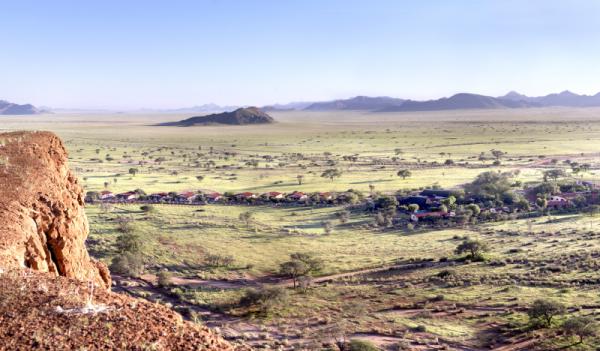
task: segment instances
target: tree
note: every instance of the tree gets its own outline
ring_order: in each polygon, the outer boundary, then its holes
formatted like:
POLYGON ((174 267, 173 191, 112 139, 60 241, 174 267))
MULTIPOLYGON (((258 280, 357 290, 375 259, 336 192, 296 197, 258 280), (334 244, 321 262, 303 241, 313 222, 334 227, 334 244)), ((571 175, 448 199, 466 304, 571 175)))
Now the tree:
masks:
POLYGON ((585 211, 590 217, 590 228, 592 228, 593 224, 593 218, 599 215, 600 213, 600 205, 591 205, 587 207, 585 211))
POLYGON ((196 176, 196 178, 199 182, 203 181, 205 177, 201 175, 197 175, 199 176, 196 176))
POLYGON ((545 209, 547 206, 547 199, 542 197, 536 199, 536 205, 542 209, 545 209))
POLYGON ((407 207, 408 211, 412 213, 417 212, 419 209, 419 205, 417 204, 409 204, 407 207))
POLYGON ((453 195, 450 195, 449 197, 442 200, 441 199, 441 203, 447 207, 448 209, 452 209, 455 207, 456 199, 453 195))
POLYGON ((554 180, 555 182, 558 178, 563 177, 567 176, 566 175, 565 171, 562 169, 551 169, 553 170, 548 170, 543 172, 543 175, 544 181, 547 181, 548 179, 549 178, 554 180))
POLYGON ((477 216, 481 213, 481 211, 480 207, 476 204, 470 204, 465 207, 472 212, 472 215, 476 217, 477 216))
POLYGON ((408 177, 411 177, 412 174, 410 170, 406 169, 402 169, 397 172, 397 176, 402 177, 403 181, 404 180, 408 177))
POLYGON ((573 317, 568 319, 562 324, 561 328, 566 335, 575 336, 579 336, 579 344, 583 343, 585 337, 594 337, 597 333, 597 326, 593 318, 587 317, 573 317))
POLYGON ((321 175, 321 177, 325 178, 329 178, 332 182, 334 179, 334 178, 338 178, 341 177, 342 174, 340 170, 336 169, 326 169, 321 175))
POLYGON ((304 175, 298 175, 296 176, 298 183, 298 185, 302 185, 304 179, 304 175))
POLYGON ((566 310, 565 306, 558 302, 542 299, 536 299, 530 307, 527 312, 530 320, 543 327, 550 327, 555 316, 563 314, 566 310))
POLYGON ((487 244, 478 240, 469 239, 471 240, 465 240, 460 244, 459 244, 455 250, 455 253, 458 254, 468 253, 468 257, 472 259, 481 259, 483 253, 489 251, 489 248, 487 244))
POLYGON ((328 235, 332 233, 333 229, 333 225, 331 221, 326 221, 322 223, 323 228, 325 233, 326 234, 328 235))
POLYGON ((501 201, 505 194, 512 193, 510 179, 513 174, 505 172, 503 173, 499 172, 489 171, 478 175, 474 181, 465 185, 465 192, 469 194, 478 201, 501 201))
POLYGON ((297 260, 293 260, 282 263, 279 270, 281 274, 290 277, 293 281, 293 286, 295 290, 298 278, 305 275, 309 272, 308 266, 304 262, 297 260))
POLYGON ((138 169, 136 168, 130 168, 128 171, 129 174, 133 176, 134 176, 138 173, 138 169))
POLYGON ((293 286, 295 290, 298 280, 301 277, 307 276, 319 271, 322 269, 322 261, 313 257, 312 255, 305 253, 294 253, 290 255, 290 261, 285 262, 281 264, 279 270, 280 274, 287 276, 293 280, 293 286))
POLYGON ((348 222, 350 216, 350 212, 347 210, 343 210, 341 211, 336 213, 336 217, 339 219, 340 223, 344 224, 348 222))
POLYGON ((498 160, 499 159, 505 154, 503 151, 499 150, 492 149, 494 150, 491 150, 492 155, 498 160))
POLYGON ((254 213, 250 212, 244 212, 239 214, 239 218, 248 228, 254 219, 254 213))

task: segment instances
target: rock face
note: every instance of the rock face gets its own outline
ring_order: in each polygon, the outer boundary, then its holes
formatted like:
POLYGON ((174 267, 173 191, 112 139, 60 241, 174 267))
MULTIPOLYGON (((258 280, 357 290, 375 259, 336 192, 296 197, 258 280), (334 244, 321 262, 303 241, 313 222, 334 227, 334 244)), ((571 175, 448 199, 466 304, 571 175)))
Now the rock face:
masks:
POLYGON ((84 244, 88 231, 88 223, 84 212, 83 192, 74 175, 67 166, 67 154, 61 141, 56 135, 46 132, 14 132, 0 135, 0 350, 29 350, 33 349, 58 350, 196 350, 250 351, 248 347, 231 345, 208 328, 184 321, 180 315, 164 306, 109 291, 111 280, 105 265, 90 258, 84 244))
POLYGON ((83 191, 76 178, 67 166, 67 154, 62 142, 56 135, 46 132, 16 132, 0 134, 0 224, 0 268, 8 269, 19 267, 27 267, 31 269, 86 281, 93 281, 99 285, 109 289, 111 280, 107 268, 101 263, 90 258, 84 244, 88 233, 88 224, 83 207, 83 191))

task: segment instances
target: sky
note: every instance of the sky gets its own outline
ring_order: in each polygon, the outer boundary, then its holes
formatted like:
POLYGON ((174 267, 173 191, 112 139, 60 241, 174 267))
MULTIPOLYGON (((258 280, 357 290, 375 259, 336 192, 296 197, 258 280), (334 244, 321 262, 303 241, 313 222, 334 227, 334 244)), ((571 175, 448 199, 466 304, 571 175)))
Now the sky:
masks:
POLYGON ((78 0, 0 0, 0 99, 49 107, 106 109, 175 108, 211 103, 226 105, 261 105, 294 101, 318 101, 362 95, 428 99, 466 92, 497 96, 515 90, 528 95, 540 95, 568 90, 578 93, 594 94, 600 91, 600 1, 506 0, 212 0, 179 1, 127 0, 82 1, 78 0))

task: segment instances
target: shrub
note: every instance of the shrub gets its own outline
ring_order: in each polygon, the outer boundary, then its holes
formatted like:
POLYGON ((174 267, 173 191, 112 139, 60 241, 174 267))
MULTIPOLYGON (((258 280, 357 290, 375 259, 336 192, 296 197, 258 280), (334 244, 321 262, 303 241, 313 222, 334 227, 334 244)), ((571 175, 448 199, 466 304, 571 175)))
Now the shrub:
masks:
POLYGON ((127 252, 114 258, 110 266, 110 271, 117 274, 134 277, 138 277, 142 274, 143 270, 143 260, 141 255, 127 252))
POLYGON ((172 285, 172 273, 166 270, 163 270, 158 273, 157 278, 157 285, 160 287, 167 287, 171 285, 172 285))
POLYGON ((144 205, 140 207, 140 210, 147 213, 150 212, 154 212, 155 210, 155 208, 151 205, 144 205))
POLYGON ((207 265, 214 267, 228 267, 232 265, 234 261, 234 260, 233 256, 226 255, 212 254, 211 254, 206 256, 205 261, 207 265))
POLYGON ((349 344, 349 351, 378 351, 381 350, 372 343, 368 341, 358 340, 354 339, 356 340, 351 340, 349 344))
POLYGON ((262 312, 267 312, 276 305, 283 302, 287 299, 288 295, 286 290, 280 287, 263 287, 259 289, 250 288, 246 290, 240 301, 240 306, 258 308, 262 312))

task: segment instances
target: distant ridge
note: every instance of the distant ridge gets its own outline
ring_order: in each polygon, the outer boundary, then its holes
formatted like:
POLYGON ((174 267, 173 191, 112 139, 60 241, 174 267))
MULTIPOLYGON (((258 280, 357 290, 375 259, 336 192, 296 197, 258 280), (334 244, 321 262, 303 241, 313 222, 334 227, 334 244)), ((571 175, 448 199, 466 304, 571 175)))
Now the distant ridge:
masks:
POLYGON ((261 124, 267 124, 276 122, 273 118, 266 113, 255 107, 248 107, 246 108, 240 108, 231 112, 226 112, 202 116, 192 117, 181 121, 162 123, 158 126, 180 126, 184 127, 214 125, 238 125, 261 124))
POLYGON ((43 111, 30 104, 23 104, 23 105, 7 102, 9 101, 0 100, 0 115, 30 115, 42 113, 43 111))
POLYGON ((539 104, 534 103, 521 100, 514 100, 497 98, 481 95, 465 93, 460 93, 447 98, 443 98, 435 100, 423 101, 418 101, 408 100, 399 106, 389 107, 379 110, 381 112, 404 111, 426 111, 447 110, 470 109, 488 109, 511 108, 534 107, 539 107, 539 104))
POLYGON ((321 102, 313 103, 305 108, 303 110, 316 111, 339 110, 359 110, 368 111, 379 110, 387 108, 391 108, 402 105, 405 100, 391 97, 379 97, 357 96, 352 98, 325 102, 321 102))
POLYGON ((566 90, 560 93, 550 94, 545 96, 533 97, 529 97, 513 91, 499 98, 510 100, 517 100, 537 103, 543 106, 554 106, 577 107, 589 107, 600 106, 600 93, 593 95, 579 95, 566 90))

